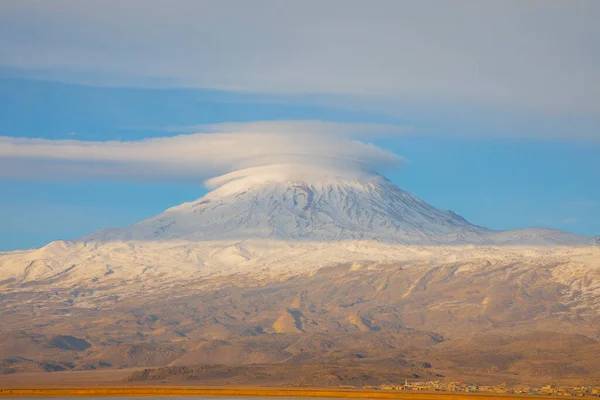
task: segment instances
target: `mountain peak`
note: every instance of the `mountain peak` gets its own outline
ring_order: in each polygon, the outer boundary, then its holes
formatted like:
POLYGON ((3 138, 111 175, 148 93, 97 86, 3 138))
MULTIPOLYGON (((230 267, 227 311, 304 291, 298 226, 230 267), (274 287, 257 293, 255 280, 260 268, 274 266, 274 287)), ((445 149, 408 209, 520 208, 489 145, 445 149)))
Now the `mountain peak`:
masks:
POLYGON ((336 185, 355 185, 359 187, 371 182, 376 182, 387 179, 378 174, 369 172, 346 163, 331 163, 324 165, 316 163, 311 165, 287 163, 280 163, 268 165, 241 169, 207 180, 206 186, 217 191, 220 195, 224 195, 276 184, 282 184, 290 186, 299 185, 325 186, 336 185))
POLYGON ((439 210, 395 186, 380 175, 356 174, 349 177, 332 174, 318 176, 312 180, 303 179, 285 174, 256 182, 255 175, 239 176, 224 182, 216 189, 200 199, 173 207, 154 217, 122 230, 98 232, 86 238, 96 240, 210 240, 262 238, 320 241, 363 239, 413 244, 465 243, 485 232, 484 228, 474 226, 455 213, 439 210))
POLYGON ((173 207, 158 215, 124 229, 101 230, 82 240, 107 241, 163 241, 174 240, 197 241, 263 239, 324 242, 353 240, 375 240, 383 242, 413 245, 496 244, 507 245, 596 245, 597 241, 589 237, 552 230, 533 228, 504 231, 495 231, 474 225, 452 211, 443 211, 404 191, 382 176, 358 171, 325 171, 317 167, 301 171, 278 166, 278 169, 239 171, 212 182, 217 188, 200 199, 173 207))

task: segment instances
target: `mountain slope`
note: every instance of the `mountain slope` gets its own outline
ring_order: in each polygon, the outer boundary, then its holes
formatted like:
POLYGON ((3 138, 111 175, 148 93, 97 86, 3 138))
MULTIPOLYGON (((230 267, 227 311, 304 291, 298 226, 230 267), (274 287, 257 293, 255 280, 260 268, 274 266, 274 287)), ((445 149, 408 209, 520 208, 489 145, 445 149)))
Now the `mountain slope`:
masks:
MULTIPOLYGON (((600 355, 600 247, 582 247, 598 240, 550 229, 533 228, 498 232, 473 225, 451 211, 441 211, 405 192, 379 176, 364 179, 302 179, 232 180, 199 200, 174 207, 157 216, 124 229, 104 230, 74 242, 57 241, 38 249, 0 254, 0 374, 43 370, 115 368, 226 363, 228 381, 258 382, 237 369, 262 363, 273 369, 301 365, 352 366, 361 380, 373 365, 412 376, 430 371, 454 379, 471 372, 483 379, 497 379, 500 371, 515 382, 537 378, 600 379, 596 361, 600 355)), ((280 384, 282 372, 271 369, 259 374, 280 384)))
POLYGON ((324 364, 383 365, 393 371, 412 360, 431 363, 434 368, 476 368, 483 382, 496 378, 499 371, 511 371, 511 379, 527 381, 520 371, 550 379, 574 370, 574 378, 587 380, 598 377, 600 325, 600 247, 573 248, 472 246, 409 246, 360 241, 326 242, 322 243, 258 240, 232 244, 223 248, 224 243, 204 242, 55 243, 37 251, 0 254, 0 272, 20 266, 22 272, 34 260, 51 260, 44 270, 36 268, 25 275, 0 276, 0 372, 64 369, 117 368, 224 363, 234 366, 261 363, 272 365, 324 364), (70 351, 56 346, 56 339, 67 336, 90 343, 70 351), (550 332, 540 340, 514 340, 537 331, 550 332), (425 350, 434 352, 423 360, 425 350))
POLYGON ((83 238, 84 241, 154 241, 177 240, 201 241, 220 240, 243 240, 253 238, 312 241, 371 240, 403 244, 433 245, 438 244, 593 245, 597 242, 591 238, 548 229, 533 228, 508 231, 494 231, 472 224, 451 211, 442 211, 404 191, 381 176, 371 176, 367 179, 347 179, 337 178, 314 182, 283 180, 273 180, 257 184, 237 180, 227 184, 197 200, 171 208, 156 216, 124 229, 103 230, 83 238))
POLYGON ((327 241, 358 239, 374 239, 404 243, 468 242, 486 233, 486 229, 472 225, 459 216, 451 212, 438 210, 414 196, 401 190, 385 179, 378 177, 365 182, 337 180, 320 183, 312 183, 293 181, 273 181, 251 186, 228 184, 198 200, 171 208, 154 217, 122 230, 102 231, 85 239, 106 240, 170 240, 174 239, 209 240, 260 238, 327 241))

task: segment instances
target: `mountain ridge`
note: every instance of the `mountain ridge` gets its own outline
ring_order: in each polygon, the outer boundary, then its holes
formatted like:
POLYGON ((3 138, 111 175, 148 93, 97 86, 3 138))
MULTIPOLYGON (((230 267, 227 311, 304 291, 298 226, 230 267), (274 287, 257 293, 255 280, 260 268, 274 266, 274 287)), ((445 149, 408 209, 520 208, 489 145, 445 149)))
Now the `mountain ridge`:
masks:
MULTIPOLYGON (((439 210, 381 178, 361 179, 321 179, 308 183, 302 181, 228 182, 200 199, 177 206, 126 229, 105 229, 79 241, 55 241, 39 249, 0 253, 0 374, 39 371, 164 367, 227 363, 227 378, 256 383, 256 377, 244 375, 246 366, 254 371, 259 362, 267 365, 260 375, 281 384, 282 368, 297 376, 296 365, 307 365, 307 384, 315 383, 313 365, 330 363, 336 370, 350 364, 359 376, 365 376, 374 365, 410 376, 443 375, 451 379, 465 379, 464 372, 475 373, 482 379, 497 379, 500 371, 515 382, 525 382, 540 376, 567 379, 600 379, 596 361, 600 352, 600 246, 587 246, 598 240, 540 227, 498 232, 471 224, 454 212, 439 210), (75 349, 60 347, 65 340, 79 345, 75 349)), ((378 374, 371 379, 375 382, 385 378, 378 374)))
POLYGON ((254 238, 300 241, 374 240, 409 245, 447 245, 451 244, 573 246, 598 245, 599 239, 548 228, 531 228, 497 231, 473 224, 454 212, 437 209, 419 198, 399 188, 382 176, 374 175, 359 179, 344 179, 339 177, 311 182, 304 180, 269 180, 265 182, 246 184, 237 180, 226 184, 196 200, 172 207, 155 216, 123 229, 104 229, 83 237, 83 241, 145 241, 184 240, 196 241, 223 240, 242 240, 254 238))

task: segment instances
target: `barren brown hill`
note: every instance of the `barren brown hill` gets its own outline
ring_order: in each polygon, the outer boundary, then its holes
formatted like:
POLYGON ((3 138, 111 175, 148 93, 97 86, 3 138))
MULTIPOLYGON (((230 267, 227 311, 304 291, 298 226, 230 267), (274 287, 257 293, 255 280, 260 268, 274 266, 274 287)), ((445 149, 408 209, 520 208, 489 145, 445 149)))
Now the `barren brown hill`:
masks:
MULTIPOLYGON (((514 249, 441 247, 437 248, 405 248, 396 261, 340 263, 329 266, 309 265, 301 269, 277 272, 266 270, 232 274, 194 275, 182 280, 177 269, 169 273, 161 269, 150 278, 146 276, 152 268, 147 266, 134 273, 111 263, 110 272, 94 279, 73 281, 79 266, 57 277, 24 282, 5 281, 0 299, 0 368, 3 373, 166 366, 200 368, 196 366, 220 365, 240 383, 251 380, 270 382, 273 376, 282 376, 280 384, 320 385, 326 375, 333 382, 353 384, 363 370, 368 382, 389 382, 411 377, 444 379, 467 378, 484 383, 500 379, 507 382, 595 382, 600 380, 598 339, 600 335, 597 248, 514 249), (336 367, 349 373, 335 375, 336 367), (261 379, 251 374, 263 370, 261 379)), ((207 380, 219 384, 221 371, 207 380)), ((119 257, 137 254, 126 248, 119 257)))

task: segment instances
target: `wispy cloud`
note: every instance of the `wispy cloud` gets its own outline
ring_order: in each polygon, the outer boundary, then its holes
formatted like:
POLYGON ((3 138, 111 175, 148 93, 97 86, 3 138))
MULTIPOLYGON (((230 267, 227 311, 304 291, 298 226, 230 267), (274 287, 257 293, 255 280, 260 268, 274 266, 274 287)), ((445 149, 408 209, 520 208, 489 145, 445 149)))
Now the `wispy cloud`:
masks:
MULTIPOLYGON (((355 176, 398 165, 403 161, 401 157, 371 144, 356 140, 357 136, 368 136, 372 132, 379 134, 392 132, 391 126, 355 125, 313 122, 282 121, 282 122, 212 125, 203 133, 198 133, 133 141, 94 142, 74 140, 29 139, 5 137, 0 138, 0 177, 11 178, 62 179, 66 178, 95 176, 124 179, 191 179, 199 181, 235 171, 238 175, 230 175, 222 182, 251 175, 260 179, 285 174, 296 177, 302 174, 314 174, 316 169, 330 173, 355 176)), ((221 181, 212 179, 211 184, 217 187, 221 181)))

